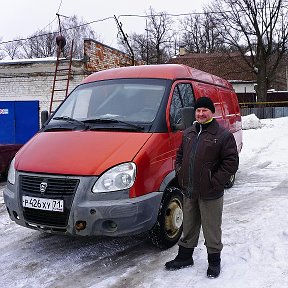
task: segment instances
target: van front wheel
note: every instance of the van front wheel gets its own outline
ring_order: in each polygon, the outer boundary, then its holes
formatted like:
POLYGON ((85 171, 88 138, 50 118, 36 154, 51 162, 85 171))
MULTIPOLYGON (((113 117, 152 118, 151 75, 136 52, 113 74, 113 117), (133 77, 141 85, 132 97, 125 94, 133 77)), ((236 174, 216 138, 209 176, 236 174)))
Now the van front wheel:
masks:
POLYGON ((162 199, 157 221, 153 228, 149 232, 149 236, 153 244, 158 247, 162 249, 166 249, 171 247, 177 243, 182 233, 183 227, 183 196, 181 192, 178 188, 173 187, 169 188, 165 191, 162 199))

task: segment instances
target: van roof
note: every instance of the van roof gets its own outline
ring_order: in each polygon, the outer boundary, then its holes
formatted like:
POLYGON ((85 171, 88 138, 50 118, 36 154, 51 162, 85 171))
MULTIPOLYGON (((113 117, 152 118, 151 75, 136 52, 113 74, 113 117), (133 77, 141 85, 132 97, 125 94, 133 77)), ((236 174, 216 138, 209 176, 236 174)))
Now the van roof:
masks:
POLYGON ((226 80, 214 75, 181 64, 159 64, 157 65, 144 65, 115 68, 100 71, 92 74, 85 78, 81 83, 87 83, 96 81, 116 79, 143 78, 149 78, 168 79, 172 80, 181 79, 190 79, 213 84, 219 86, 225 87, 229 89, 233 89, 231 84, 226 80))

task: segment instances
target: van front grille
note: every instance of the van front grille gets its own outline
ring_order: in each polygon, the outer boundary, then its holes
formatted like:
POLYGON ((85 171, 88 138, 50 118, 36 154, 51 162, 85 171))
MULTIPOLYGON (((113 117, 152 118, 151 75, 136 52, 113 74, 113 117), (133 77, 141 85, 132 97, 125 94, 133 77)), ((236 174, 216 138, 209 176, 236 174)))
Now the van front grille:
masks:
POLYGON ((51 227, 60 227, 62 228, 67 226, 72 204, 75 193, 79 184, 79 179, 73 179, 65 177, 61 178, 57 178, 44 176, 43 177, 22 175, 20 178, 20 193, 21 197, 26 196, 50 199, 60 200, 64 201, 64 212, 54 211, 50 211, 23 207, 23 212, 25 220, 29 223, 32 223, 36 225, 45 225, 51 227), (43 183, 47 184, 46 190, 41 192, 40 187, 43 183))
POLYGON ((40 186, 43 182, 47 183, 47 188, 45 192, 45 195, 56 195, 54 194, 60 195, 58 194, 72 195, 74 194, 77 188, 79 181, 78 179, 62 178, 51 178, 43 177, 25 176, 21 176, 20 182, 21 186, 21 191, 25 192, 27 196, 26 192, 40 195, 40 186))

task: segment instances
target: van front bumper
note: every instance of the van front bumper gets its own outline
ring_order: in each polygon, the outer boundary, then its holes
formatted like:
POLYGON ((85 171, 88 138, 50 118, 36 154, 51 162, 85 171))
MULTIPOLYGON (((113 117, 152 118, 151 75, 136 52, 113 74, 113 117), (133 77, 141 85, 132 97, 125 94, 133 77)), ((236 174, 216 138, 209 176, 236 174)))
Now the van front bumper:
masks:
MULTIPOLYGON (((32 179, 39 177, 46 179, 59 179, 59 176, 45 175, 30 174, 22 173, 17 177, 16 185, 12 185, 8 183, 4 191, 4 199, 10 218, 21 226, 53 233, 87 236, 99 235, 108 236, 118 236, 135 235, 150 230, 156 223, 163 193, 161 192, 153 192, 139 197, 129 198, 129 191, 118 191, 106 193, 92 193, 91 189, 97 178, 98 177, 65 177, 66 180, 76 180, 79 182, 76 191, 69 199, 64 198, 65 208, 65 212, 49 212, 36 209, 25 209, 22 205, 22 195, 27 195, 27 192, 21 190, 21 179, 27 175, 32 179), (56 219, 64 218, 64 222, 56 219)), ((39 197, 48 198, 52 198, 48 195, 41 195, 39 191, 39 197)), ((60 193, 56 198, 61 199, 60 193)), ((35 197, 35 191, 33 196, 35 197)))
POLYGON ((150 230, 157 221, 158 213, 162 196, 162 193, 158 192, 154 192, 147 195, 132 199, 107 201, 91 202, 91 201, 80 203, 75 207, 73 220, 71 219, 74 225, 74 229, 72 230, 72 234, 87 235, 109 235, 118 236, 136 234, 150 230), (82 222, 87 223, 85 230, 77 230, 75 227, 75 223, 81 225, 82 222))

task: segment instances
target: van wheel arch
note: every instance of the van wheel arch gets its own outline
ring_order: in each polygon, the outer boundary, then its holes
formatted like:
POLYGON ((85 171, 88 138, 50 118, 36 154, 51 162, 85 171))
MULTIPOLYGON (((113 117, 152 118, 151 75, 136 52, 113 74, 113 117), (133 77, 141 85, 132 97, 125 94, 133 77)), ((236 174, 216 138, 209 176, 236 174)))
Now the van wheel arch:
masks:
POLYGON ((153 227, 149 232, 149 237, 153 244, 154 245, 161 249, 167 249, 173 246, 177 243, 181 236, 183 228, 183 195, 180 189, 176 187, 169 187, 165 189, 165 190, 162 198, 158 216, 157 221, 153 227))

